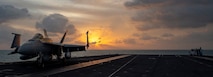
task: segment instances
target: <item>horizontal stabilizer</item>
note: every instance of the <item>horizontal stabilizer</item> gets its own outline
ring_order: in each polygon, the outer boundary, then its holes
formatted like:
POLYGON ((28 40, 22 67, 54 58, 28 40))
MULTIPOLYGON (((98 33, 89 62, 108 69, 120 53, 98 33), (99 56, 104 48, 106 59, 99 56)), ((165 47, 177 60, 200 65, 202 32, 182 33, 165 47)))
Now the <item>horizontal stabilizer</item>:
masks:
POLYGON ((9 55, 15 54, 19 52, 18 51, 19 47, 17 47, 14 51, 8 54, 9 55))
POLYGON ((20 45, 21 35, 19 34, 13 33, 11 33, 15 35, 13 41, 11 45, 11 48, 19 47, 20 45))
POLYGON ((18 52, 12 52, 7 55, 11 55, 16 53, 18 52))

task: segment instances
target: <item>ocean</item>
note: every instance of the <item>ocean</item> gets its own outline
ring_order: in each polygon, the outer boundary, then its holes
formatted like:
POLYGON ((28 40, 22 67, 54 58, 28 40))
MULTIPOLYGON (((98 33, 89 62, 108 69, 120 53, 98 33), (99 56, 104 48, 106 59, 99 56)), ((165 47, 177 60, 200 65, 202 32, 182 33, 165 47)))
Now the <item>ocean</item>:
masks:
MULTIPOLYGON (((94 56, 104 55, 117 54, 123 54, 138 55, 187 55, 191 54, 188 52, 191 50, 86 50, 88 51, 72 52, 71 56, 74 57, 79 57, 94 56)), ((0 50, 0 62, 12 62, 27 61, 25 60, 21 60, 18 58, 22 55, 18 54, 8 55, 9 52, 10 54, 11 50, 0 50)), ((213 50, 202 50, 203 54, 204 55, 209 56, 213 56, 213 50)), ((28 61, 32 60, 36 60, 36 58, 31 59, 27 60, 28 61)))

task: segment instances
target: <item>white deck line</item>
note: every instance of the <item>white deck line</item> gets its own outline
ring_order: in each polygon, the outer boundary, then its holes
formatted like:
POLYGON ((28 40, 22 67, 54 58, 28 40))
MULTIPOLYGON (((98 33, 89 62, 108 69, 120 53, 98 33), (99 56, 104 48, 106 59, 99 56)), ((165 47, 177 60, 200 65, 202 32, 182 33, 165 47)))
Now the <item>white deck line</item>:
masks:
POLYGON ((27 74, 16 76, 14 77, 41 77, 55 74, 64 72, 77 69, 86 67, 98 64, 105 62, 106 62, 118 59, 123 58, 130 56, 131 55, 120 55, 122 56, 117 56, 103 59, 91 61, 77 64, 63 67, 54 69, 53 70, 49 70, 41 72, 31 73, 32 74, 27 74))
POLYGON ((123 65, 115 71, 108 76, 108 77, 112 77, 114 75, 127 65, 134 60, 137 56, 134 57, 123 65))

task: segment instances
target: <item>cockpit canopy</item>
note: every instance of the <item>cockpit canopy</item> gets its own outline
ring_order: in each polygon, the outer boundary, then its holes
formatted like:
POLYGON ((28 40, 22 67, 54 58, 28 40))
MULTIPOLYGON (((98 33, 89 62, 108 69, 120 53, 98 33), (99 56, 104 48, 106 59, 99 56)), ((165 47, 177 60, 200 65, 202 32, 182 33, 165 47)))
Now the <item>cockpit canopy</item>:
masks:
POLYGON ((33 38, 28 41, 36 40, 40 40, 44 38, 42 34, 38 33, 36 33, 33 38))
POLYGON ((30 41, 39 40, 43 42, 51 42, 49 43, 53 42, 52 39, 48 38, 45 38, 42 34, 38 33, 36 34, 35 34, 33 38, 28 41, 30 41))
POLYGON ((43 39, 44 38, 42 34, 38 33, 37 34, 36 33, 32 39, 43 39))

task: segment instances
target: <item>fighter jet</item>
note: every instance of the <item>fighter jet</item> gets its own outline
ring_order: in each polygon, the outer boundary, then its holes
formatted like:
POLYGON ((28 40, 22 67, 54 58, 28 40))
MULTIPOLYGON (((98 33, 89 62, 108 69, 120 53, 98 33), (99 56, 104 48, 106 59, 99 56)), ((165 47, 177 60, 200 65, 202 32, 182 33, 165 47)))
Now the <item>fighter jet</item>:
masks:
POLYGON ((57 43, 53 42, 51 38, 48 37, 47 32, 44 28, 44 37, 43 35, 39 33, 35 34, 33 38, 30 39, 26 42, 21 45, 20 44, 21 34, 13 33, 11 33, 15 35, 13 41, 11 45, 11 48, 15 48, 15 50, 8 54, 14 54, 16 53, 21 54, 20 58, 21 60, 25 60, 37 57, 37 61, 38 65, 43 67, 45 63, 53 60, 53 56, 54 56, 58 57, 55 59, 59 60, 70 59, 71 57, 71 52, 78 51, 85 51, 87 46, 87 48, 89 47, 88 32, 88 31, 86 32, 87 40, 87 44, 85 45, 79 45, 63 44, 63 42, 66 36, 67 32, 68 31, 66 31, 61 39, 61 41, 57 43), (65 56, 62 56, 63 55, 65 56))

